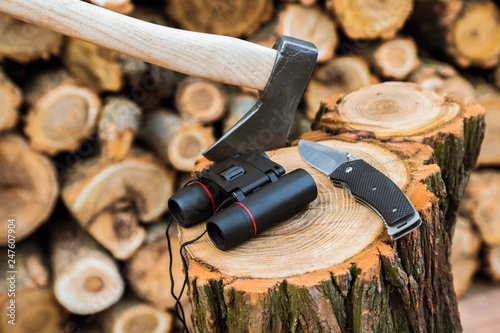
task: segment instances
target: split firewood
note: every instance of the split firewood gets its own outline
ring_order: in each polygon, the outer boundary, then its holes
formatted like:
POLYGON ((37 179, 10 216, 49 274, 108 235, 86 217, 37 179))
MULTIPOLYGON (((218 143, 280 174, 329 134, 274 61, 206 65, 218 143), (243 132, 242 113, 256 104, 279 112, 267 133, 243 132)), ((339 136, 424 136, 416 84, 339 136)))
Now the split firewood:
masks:
POLYGON ((101 311, 113 305, 122 297, 124 290, 124 283, 115 260, 75 223, 69 219, 58 221, 51 229, 51 254, 52 270, 54 281, 54 292, 60 304, 74 314, 85 315, 101 311))
POLYGON ((96 5, 100 6, 104 8, 118 12, 122 14, 129 14, 133 11, 134 7, 134 5, 131 0, 90 0, 90 2, 96 5))
POLYGON ((318 52, 318 62, 323 62, 332 58, 339 41, 335 23, 325 12, 318 7, 307 8, 301 5, 291 4, 286 6, 284 10, 279 13, 279 21, 276 29, 277 35, 284 35, 293 37, 311 42, 316 45, 318 52))
POLYGON ((201 156, 202 152, 215 142, 212 128, 206 127, 196 123, 191 123, 182 119, 173 112, 164 109, 160 109, 146 114, 144 118, 143 126, 140 131, 140 136, 163 161, 171 165, 178 170, 183 171, 192 171, 195 161, 201 156))
MULTIPOLYGON (((220 251, 211 242, 207 235, 187 247, 188 271, 195 324, 198 331, 216 331, 222 329, 232 332, 250 331, 265 332, 300 331, 306 327, 311 331, 383 331, 406 332, 414 330, 460 330, 459 318, 448 261, 449 239, 439 218, 439 200, 445 196, 444 184, 440 182, 439 167, 431 163, 433 151, 429 146, 406 142, 395 143, 366 140, 350 140, 332 139, 319 131, 303 136, 309 139, 323 137, 321 143, 352 154, 363 159, 391 178, 408 195, 424 222, 420 228, 396 242, 391 242, 381 219, 375 212, 353 200, 345 190, 334 186, 326 176, 303 161, 296 146, 268 152, 270 158, 290 170, 302 167, 313 176, 318 186, 318 198, 294 217, 262 232, 252 239, 229 251, 220 251), (427 302, 414 301, 425 295, 427 302)), ((181 242, 195 238, 205 230, 204 223, 187 228, 180 228, 181 242)))
POLYGON ((476 93, 473 85, 459 74, 451 65, 430 59, 421 59, 421 65, 413 72, 409 78, 409 81, 416 83, 429 90, 434 92, 443 97, 452 97, 464 103, 476 102, 476 93))
POLYGON ((62 59, 65 67, 70 73, 87 85, 98 91, 104 91, 117 92, 121 89, 123 84, 122 77, 122 72, 117 60, 117 52, 112 51, 78 39, 68 38, 62 55, 62 59))
POLYGON ((0 13, 0 60, 3 58, 8 58, 20 63, 27 63, 35 60, 42 59, 47 60, 53 55, 58 55, 62 44, 63 38, 61 34, 21 21, 15 19, 0 13))
POLYGON ((312 127, 316 129, 321 129, 334 134, 343 133, 351 137, 372 137, 379 140, 402 141, 412 141, 427 144, 434 149, 437 163, 441 168, 448 195, 441 201, 440 206, 444 213, 446 230, 452 236, 458 207, 471 169, 475 166, 484 134, 484 108, 477 104, 464 104, 448 98, 443 98, 413 83, 387 82, 361 89, 342 98, 335 96, 324 100, 319 120, 312 127))
POLYGON ((167 333, 171 332, 173 328, 174 318, 173 314, 158 309, 129 295, 110 308, 103 312, 98 314, 96 318, 104 332, 113 333, 167 333))
POLYGON ((321 100, 326 97, 337 94, 346 94, 370 85, 376 83, 377 79, 372 76, 368 64, 363 58, 356 56, 340 56, 334 58, 317 69, 314 74, 306 90, 304 97, 307 108, 306 114, 308 118, 313 119, 320 106, 321 100))
POLYGON ((122 160, 130 150, 133 141, 140 124, 140 120, 142 115, 141 110, 137 104, 126 98, 120 97, 111 97, 106 100, 99 122, 98 134, 102 144, 103 155, 107 158, 114 161, 122 160))
POLYGON ((226 115, 223 120, 223 132, 225 132, 235 125, 255 104, 258 100, 258 96, 252 94, 244 93, 236 93, 229 96, 228 101, 228 111, 226 115))
POLYGON ((31 146, 35 149, 54 155, 62 151, 74 151, 78 149, 82 141, 90 137, 95 129, 101 106, 99 96, 93 91, 79 84, 64 71, 48 72, 36 77, 26 89, 26 97, 30 107, 25 120, 26 124, 24 130, 30 141, 31 146))
POLYGON ((341 25, 344 32, 350 39, 375 39, 379 38, 386 39, 392 39, 403 26, 410 15, 413 7, 413 1, 409 0, 395 1, 387 2, 382 4, 372 0, 357 1, 343 0, 327 0, 326 5, 329 10, 335 15, 337 22, 341 25))
POLYGON ((483 142, 478 160, 478 165, 483 166, 500 166, 500 92, 497 91, 486 85, 482 85, 477 87, 476 87, 478 103, 485 107, 486 112, 485 117, 486 125, 485 137, 483 142))
POLYGON ((362 49, 362 53, 367 58, 375 72, 386 79, 403 80, 413 71, 419 66, 419 59, 417 54, 418 50, 415 41, 410 37, 397 37, 391 40, 372 43, 370 43, 367 48, 362 49))
POLYGON ((497 200, 500 195, 500 173, 492 170, 475 172, 471 175, 462 206, 461 207, 462 213, 471 219, 479 232, 484 243, 489 247, 500 246, 500 208, 497 200))
POLYGON ((6 245, 8 241, 8 229, 9 219, 15 219, 15 238, 18 242, 30 235, 42 224, 48 219, 54 208, 59 192, 59 186, 56 171, 51 161, 44 156, 32 150, 26 141, 20 136, 13 134, 5 134, 0 137, 0 180, 0 224, 1 228, 0 237, 0 245, 6 245))
POLYGON ((481 247, 481 241, 469 219, 461 216, 457 220, 455 231, 453 236, 453 240, 451 250, 451 262, 452 268, 454 288, 458 298, 459 297, 464 294, 468 289, 472 282, 473 278, 480 266, 479 252, 481 247))
POLYGON ((139 222, 148 223, 156 221, 167 209, 167 201, 174 191, 175 181, 174 173, 168 169, 150 154, 137 150, 133 150, 119 162, 113 162, 101 157, 90 159, 79 165, 68 174, 62 188, 62 198, 67 207, 83 228, 89 232, 92 236, 118 259, 127 259, 137 250, 144 240, 145 234, 144 228, 140 226, 139 222))
POLYGON ((7 130, 13 128, 17 124, 18 118, 18 110, 22 101, 22 94, 20 88, 13 82, 7 76, 4 72, 0 66, 0 131, 7 130))
POLYGON ((496 282, 500 282, 500 245, 492 247, 487 247, 485 256, 486 262, 486 271, 489 276, 496 282))
POLYGON ((181 82, 177 88, 175 99, 177 109, 180 113, 180 114, 197 122, 209 123, 217 121, 223 116, 226 111, 227 99, 227 95, 222 86, 222 85, 210 81, 192 77, 188 77, 181 82))
POLYGON ((172 0, 167 2, 166 12, 168 16, 179 24, 183 29, 235 37, 240 37, 249 35, 256 31, 260 26, 271 18, 273 11, 273 1, 269 0, 259 0, 250 2, 241 0, 237 1, 218 1, 214 2, 210 1, 184 0, 172 0))
MULTIPOLYGON (((43 250, 32 240, 28 240, 21 243, 17 243, 15 249, 11 250, 16 254, 12 261, 6 258, 0 262, 0 267, 4 273, 4 277, 0 282, 0 313, 3 318, 0 323, 0 332, 9 333, 30 333, 34 332, 45 333, 64 333, 64 325, 69 313, 57 302, 51 286, 50 273, 43 256, 43 250), (14 279, 9 279, 11 270, 16 271, 14 279), (7 266, 13 262, 16 268, 12 269, 7 266), (13 317, 15 325, 8 323, 13 317), (15 300, 14 307, 11 306, 11 300, 15 300)), ((1 248, 7 257, 8 248, 1 248)))
POLYGON ((500 11, 497 4, 489 0, 468 1, 454 0, 441 0, 437 1, 417 0, 415 6, 415 24, 421 32, 421 38, 427 42, 431 47, 445 51, 454 61, 458 65, 465 68, 472 66, 487 68, 491 68, 499 64, 500 58, 500 11))

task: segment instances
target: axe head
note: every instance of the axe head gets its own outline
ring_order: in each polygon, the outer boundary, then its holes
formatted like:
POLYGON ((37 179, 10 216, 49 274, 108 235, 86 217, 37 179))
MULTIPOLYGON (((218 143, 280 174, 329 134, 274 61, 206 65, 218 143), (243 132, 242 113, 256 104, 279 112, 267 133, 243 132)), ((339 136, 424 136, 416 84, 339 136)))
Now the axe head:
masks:
POLYGON ((218 162, 235 155, 247 149, 269 150, 285 146, 295 113, 302 96, 308 84, 316 64, 318 52, 314 44, 287 36, 280 36, 273 48, 277 50, 278 54, 271 74, 264 91, 259 93, 259 99, 256 103, 244 117, 224 134, 221 138, 203 153, 205 157, 213 161, 218 162))

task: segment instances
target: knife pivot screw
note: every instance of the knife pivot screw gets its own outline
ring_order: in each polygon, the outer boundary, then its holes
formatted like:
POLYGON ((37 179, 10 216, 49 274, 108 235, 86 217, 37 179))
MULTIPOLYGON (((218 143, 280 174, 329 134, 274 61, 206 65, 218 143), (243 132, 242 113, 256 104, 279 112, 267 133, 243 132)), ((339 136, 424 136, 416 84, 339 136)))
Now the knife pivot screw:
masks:
POLYGON ((377 187, 375 186, 373 186, 372 191, 378 190, 377 189, 377 187))
POLYGON ((353 168, 349 166, 349 167, 346 168, 345 172, 347 173, 351 172, 353 168))
POLYGON ((393 208, 392 212, 396 212, 397 210, 397 208, 393 208))

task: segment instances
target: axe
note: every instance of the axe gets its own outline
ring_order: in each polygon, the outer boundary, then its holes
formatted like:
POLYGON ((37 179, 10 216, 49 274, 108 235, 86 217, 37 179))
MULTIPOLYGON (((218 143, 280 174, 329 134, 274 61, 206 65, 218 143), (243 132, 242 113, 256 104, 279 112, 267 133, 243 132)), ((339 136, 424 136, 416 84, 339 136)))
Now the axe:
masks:
POLYGON ((223 83, 253 88, 259 90, 259 99, 246 115, 217 141, 202 154, 209 159, 218 162, 247 149, 268 150, 285 146, 296 109, 316 65, 317 48, 311 43, 285 36, 279 38, 272 49, 236 38, 181 30, 157 25, 126 16, 79 0, 0 0, 0 11, 21 20, 128 55, 135 58, 182 73, 223 83))

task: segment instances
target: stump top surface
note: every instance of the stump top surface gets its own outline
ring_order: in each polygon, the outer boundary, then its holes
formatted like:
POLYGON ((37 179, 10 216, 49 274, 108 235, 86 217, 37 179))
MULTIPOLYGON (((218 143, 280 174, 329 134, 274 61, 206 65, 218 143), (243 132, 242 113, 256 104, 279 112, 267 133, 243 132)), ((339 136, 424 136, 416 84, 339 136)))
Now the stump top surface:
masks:
MULTIPOLYGON (((385 232, 384 224, 377 214, 368 208, 354 201, 344 189, 334 187, 326 175, 309 166, 299 155, 297 147, 290 147, 268 152, 269 156, 289 172, 297 168, 303 168, 312 175, 318 187, 318 197, 305 209, 290 219, 259 234, 254 238, 229 251, 221 251, 214 246, 207 235, 195 243, 188 246, 189 254, 199 262, 227 275, 238 277, 263 278, 282 278, 306 273, 340 264, 369 246, 385 232)), ((340 150, 352 152, 356 157, 364 159, 389 177, 401 188, 410 181, 405 165, 396 155, 374 144, 329 140, 322 143, 340 150)), ((190 228, 180 228, 181 241, 194 239, 205 230, 205 224, 201 223, 190 228)))

